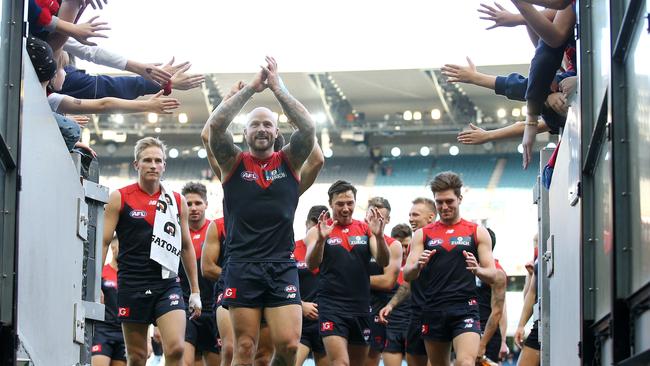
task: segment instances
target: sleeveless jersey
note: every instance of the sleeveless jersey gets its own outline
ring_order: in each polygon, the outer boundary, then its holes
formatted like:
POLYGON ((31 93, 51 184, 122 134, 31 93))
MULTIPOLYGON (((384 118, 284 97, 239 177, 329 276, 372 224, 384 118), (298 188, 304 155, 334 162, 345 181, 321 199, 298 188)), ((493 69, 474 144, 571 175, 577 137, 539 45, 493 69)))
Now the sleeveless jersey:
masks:
MULTIPOLYGON (((136 289, 142 288, 155 289, 165 287, 170 283, 177 281, 177 278, 167 279, 162 279, 160 264, 150 258, 151 243, 157 203, 160 195, 160 191, 152 195, 145 192, 139 187, 138 183, 133 184, 119 189, 121 196, 121 206, 116 231, 119 242, 119 253, 117 258, 118 266, 118 282, 121 289, 131 288, 136 289)), ((181 201, 180 194, 173 192, 178 208, 181 215, 181 201)))
MULTIPOLYGON (((491 301, 492 291, 491 286, 481 280, 477 277, 475 277, 476 281, 477 291, 477 298, 479 306, 479 311, 481 323, 482 325, 486 325, 489 317, 491 313, 491 301)), ((500 270, 505 272, 497 260, 495 258, 495 265, 497 270, 500 270)))
MULTIPOLYGON (((190 234, 196 257, 198 282, 200 291, 202 305, 203 309, 212 309, 212 305, 214 301, 213 291, 215 283, 203 277, 201 271, 201 262, 200 262, 203 246, 206 236, 207 230, 211 221, 206 219, 204 225, 197 231, 193 231, 190 227, 190 234)), ((181 265, 179 269, 179 277, 181 280, 181 286, 186 305, 187 304, 191 293, 191 290, 189 282, 183 266, 181 265)))
POLYGON ((233 171, 223 182, 224 198, 224 212, 227 212, 226 229, 226 243, 229 253, 229 260, 233 262, 293 262, 290 258, 294 248, 293 226, 294 216, 298 200, 299 179, 291 168, 284 151, 274 152, 270 158, 263 161, 256 159, 248 152, 241 153, 233 171))
POLYGON ((423 228, 423 242, 425 250, 438 250, 421 271, 419 277, 411 283, 414 305, 424 311, 440 310, 441 307, 452 306, 459 303, 476 302, 476 286, 474 275, 467 269, 463 251, 471 252, 478 260, 476 233, 478 225, 462 219, 458 223, 448 226, 439 221, 428 225, 423 228))
POLYGON ((337 314, 355 316, 367 316, 370 312, 370 304, 369 300, 370 292, 369 267, 371 255, 369 245, 370 231, 367 224, 354 219, 350 225, 337 225, 325 241, 323 259, 319 268, 320 272, 318 301, 320 313, 329 314, 337 314))
POLYGON ((112 267, 108 263, 103 267, 101 287, 104 296, 105 314, 105 318, 103 322, 99 322, 98 325, 116 330, 121 330, 121 326, 117 316, 118 305, 117 296, 118 287, 117 282, 117 270, 112 267))
MULTIPOLYGON (((371 294, 371 302, 372 312, 376 313, 388 303, 392 297, 396 292, 399 286, 397 283, 390 291, 386 291, 376 290, 371 289, 370 296, 371 294)), ((384 274, 384 268, 378 265, 375 259, 371 257, 370 261, 369 270, 369 275, 371 276, 384 274)), ((384 238, 389 248, 394 244, 402 244, 400 242, 384 234, 384 238)))
POLYGON ((308 302, 316 302, 318 291, 318 276, 319 270, 309 271, 306 261, 306 245, 302 239, 295 242, 295 248, 293 254, 298 269, 300 292, 301 300, 308 302))

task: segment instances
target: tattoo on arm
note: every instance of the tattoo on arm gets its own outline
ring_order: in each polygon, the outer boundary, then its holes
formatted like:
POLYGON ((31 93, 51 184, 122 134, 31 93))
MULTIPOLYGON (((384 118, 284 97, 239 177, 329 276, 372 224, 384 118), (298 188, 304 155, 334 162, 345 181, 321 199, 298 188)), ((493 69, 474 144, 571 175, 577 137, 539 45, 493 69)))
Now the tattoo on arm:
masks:
POLYGON ((213 111, 208 120, 210 128, 209 141, 210 148, 218 163, 227 170, 240 150, 234 143, 232 135, 227 129, 230 124, 235 117, 254 93, 253 89, 249 87, 245 87, 230 98, 224 101, 213 111))
POLYGON ((395 307, 402 303, 402 302, 410 296, 411 292, 409 287, 402 284, 398 289, 396 293, 390 301, 394 308, 395 307))
POLYGON ((291 135, 289 148, 290 156, 294 169, 298 169, 307 158, 312 151, 315 141, 315 126, 310 114, 306 108, 295 98, 290 94, 284 86, 275 95, 287 117, 299 128, 291 135))

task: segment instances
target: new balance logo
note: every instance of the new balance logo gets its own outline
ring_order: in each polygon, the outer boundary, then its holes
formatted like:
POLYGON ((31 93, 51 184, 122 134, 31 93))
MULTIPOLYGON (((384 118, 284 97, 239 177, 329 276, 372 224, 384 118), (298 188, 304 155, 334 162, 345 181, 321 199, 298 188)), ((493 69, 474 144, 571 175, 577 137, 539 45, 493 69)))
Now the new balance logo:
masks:
POLYGON ((153 292, 149 289, 145 291, 145 295, 151 295, 152 293, 153 292))

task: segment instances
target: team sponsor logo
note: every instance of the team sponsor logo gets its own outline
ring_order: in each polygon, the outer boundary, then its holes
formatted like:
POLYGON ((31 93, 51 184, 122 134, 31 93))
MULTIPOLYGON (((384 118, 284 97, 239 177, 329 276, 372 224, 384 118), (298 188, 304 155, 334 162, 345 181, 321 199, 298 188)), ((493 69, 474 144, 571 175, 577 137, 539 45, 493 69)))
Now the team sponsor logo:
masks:
POLYGON ((115 288, 117 287, 117 283, 114 281, 106 280, 108 281, 104 281, 103 284, 106 287, 111 288, 115 288))
POLYGON ((351 246, 360 245, 367 245, 368 243, 368 236, 350 236, 348 239, 349 242, 351 246))
POLYGON ((330 237, 332 238, 328 238, 326 242, 329 245, 341 245, 343 241, 342 240, 341 238, 335 237, 330 237))
POLYGON ((174 300, 170 302, 170 306, 177 306, 179 304, 179 300, 174 300))
POLYGON ((348 233, 349 232, 349 228, 344 228, 346 229, 342 229, 343 234, 344 233, 348 233))
POLYGON ((472 328, 474 325, 474 319, 470 318, 466 318, 468 319, 464 319, 465 326, 463 327, 466 328, 472 328))
POLYGON ((167 211, 168 205, 165 201, 159 200, 157 203, 157 211, 159 211, 164 214, 167 211))
POLYGON ((330 331, 334 330, 334 323, 330 321, 326 321, 321 323, 321 331, 330 331))
POLYGON ((365 328, 363 331, 363 337, 365 341, 368 341, 370 338, 371 332, 369 328, 365 328))
POLYGON ((193 237, 193 239, 199 239, 201 238, 201 234, 195 234, 193 237))
POLYGON ((241 178, 247 181, 256 181, 258 178, 257 174, 255 172, 249 171, 243 171, 241 174, 241 178))
POLYGON ((149 289, 148 288, 145 292, 145 295, 151 295, 152 293, 153 292, 149 289))
POLYGON ((102 346, 101 344, 97 344, 92 346, 91 351, 92 353, 101 352, 102 348, 102 346))
POLYGON ((131 218, 140 219, 144 218, 147 216, 147 212, 143 210, 132 210, 129 214, 129 215, 131 218))
POLYGON ((296 265, 298 269, 307 269, 308 267, 306 263, 307 262, 300 261, 295 263, 297 264, 296 265))
POLYGON ((128 307, 119 307, 118 310, 118 317, 129 317, 130 315, 130 308, 128 307))
POLYGON ((432 238, 434 239, 429 239, 426 244, 428 248, 429 247, 430 248, 443 245, 443 239, 439 238, 432 238))
POLYGON ((448 229, 446 232, 446 234, 452 234, 454 233, 454 229, 448 229))
POLYGON ((169 297, 170 300, 179 300, 180 298, 181 297, 177 294, 170 294, 169 297))
POLYGON ((293 293, 297 292, 297 290, 296 286, 292 285, 288 285, 287 287, 286 285, 285 292, 289 293, 293 293))
POLYGON ((264 176, 266 181, 272 181, 280 179, 285 178, 287 175, 284 170, 280 167, 275 169, 267 171, 264 171, 264 176))
POLYGON ((158 204, 158 201, 156 200, 150 200, 149 203, 150 206, 154 206, 158 204))
POLYGON ((421 334, 424 335, 428 334, 429 332, 429 326, 427 324, 423 324, 421 328, 421 334))
MULTIPOLYGON (((173 245, 165 240, 160 238, 155 235, 152 235, 152 244, 155 244, 168 251, 175 255, 180 256, 180 251, 173 245)), ((166 228, 167 224, 165 224, 165 230, 167 230, 166 228)), ((177 282, 180 282, 180 279, 177 279, 177 282)), ((175 226, 174 229, 175 231, 175 226)))
POLYGON ((165 232, 171 236, 174 237, 176 233, 176 226, 175 224, 171 222, 167 222, 164 226, 164 232, 165 232))
POLYGON ((236 293, 237 293, 237 289, 235 288, 227 288, 224 292, 224 294, 223 298, 226 299, 235 299, 237 298, 236 293))
POLYGON ((467 236, 457 236, 459 237, 454 237, 450 239, 450 244, 453 246, 469 246, 471 243, 471 237, 467 236))
POLYGON ((468 301, 468 305, 473 306, 479 305, 478 304, 478 303, 476 299, 471 299, 468 301))
POLYGON ((376 323, 380 323, 380 319, 378 315, 375 315, 374 318, 374 322, 376 323))

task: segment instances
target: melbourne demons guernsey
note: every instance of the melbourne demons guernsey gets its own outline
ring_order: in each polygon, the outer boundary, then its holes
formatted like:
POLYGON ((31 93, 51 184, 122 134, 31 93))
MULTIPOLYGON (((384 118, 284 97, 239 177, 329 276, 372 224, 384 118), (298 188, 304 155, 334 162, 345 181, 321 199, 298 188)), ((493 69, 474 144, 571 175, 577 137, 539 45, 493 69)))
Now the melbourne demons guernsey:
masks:
POLYGON ((306 261, 306 245, 302 239, 295 242, 295 248, 293 254, 298 269, 300 290, 301 300, 308 302, 316 302, 318 291, 318 276, 319 270, 309 271, 306 261))
MULTIPOLYGON (((207 310, 211 310, 214 299, 213 295, 214 283, 202 276, 200 263, 204 241, 205 241, 207 230, 211 221, 206 219, 204 225, 197 231, 193 231, 190 227, 190 234, 196 257, 198 282, 199 286, 202 305, 203 309, 207 310)), ((181 286, 186 304, 188 304, 189 297, 191 293, 191 289, 183 266, 181 265, 179 269, 179 277, 181 280, 181 286)))
MULTIPOLYGON (((141 288, 154 289, 165 287, 171 282, 177 281, 177 278, 162 279, 160 264, 150 258, 151 243, 156 210, 160 192, 150 195, 142 190, 137 183, 119 189, 121 196, 121 206, 116 231, 119 242, 119 252, 117 260, 119 269, 118 274, 118 281, 120 289, 137 289, 141 288)), ((181 215, 181 199, 180 194, 174 192, 174 197, 181 215)))
POLYGON ((241 153, 231 175, 223 182, 224 198, 224 212, 228 213, 226 224, 226 243, 229 253, 229 262, 292 262, 291 256, 294 247, 293 224, 299 193, 299 180, 289 163, 284 151, 274 152, 270 158, 263 160, 256 159, 248 152, 241 153))
MULTIPOLYGON (((487 324, 487 321, 491 313, 491 301, 492 291, 491 286, 486 283, 482 281, 477 277, 475 277, 477 289, 477 297, 478 301, 481 324, 487 324)), ((499 263, 495 258, 495 263, 496 269, 505 272, 501 265, 499 263)))
MULTIPOLYGON (((397 290, 399 286, 397 283, 392 290, 388 291, 376 290, 371 289, 371 300, 372 312, 376 313, 383 307, 388 303, 397 290)), ((384 268, 378 265, 375 259, 371 257, 369 268, 369 275, 371 276, 384 274, 384 268)), ((387 245, 389 247, 394 244, 402 245, 400 242, 384 234, 384 238, 387 245)))
POLYGON ((336 225, 331 233, 325 240, 323 258, 320 266, 318 303, 320 313, 327 314, 336 314, 354 316, 367 316, 370 312, 370 304, 369 300, 370 292, 369 269, 371 254, 369 245, 370 231, 367 224, 354 219, 350 225, 336 225))
POLYGON ((439 310, 443 307, 460 303, 475 303, 477 298, 475 278, 471 271, 466 269, 466 263, 463 251, 471 252, 478 259, 476 235, 478 225, 462 219, 458 223, 448 226, 439 221, 428 225, 423 228, 423 242, 425 250, 436 250, 436 252, 430 259, 426 266, 422 269, 418 278, 412 282, 412 296, 414 304, 419 310, 428 311, 439 310))
POLYGON ((105 309, 105 318, 103 322, 99 322, 96 326, 106 329, 121 331, 121 323, 118 321, 117 314, 118 307, 117 296, 118 287, 117 282, 117 270, 112 267, 107 263, 102 269, 101 287, 103 294, 105 309))

